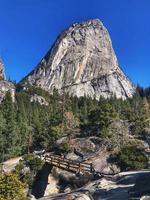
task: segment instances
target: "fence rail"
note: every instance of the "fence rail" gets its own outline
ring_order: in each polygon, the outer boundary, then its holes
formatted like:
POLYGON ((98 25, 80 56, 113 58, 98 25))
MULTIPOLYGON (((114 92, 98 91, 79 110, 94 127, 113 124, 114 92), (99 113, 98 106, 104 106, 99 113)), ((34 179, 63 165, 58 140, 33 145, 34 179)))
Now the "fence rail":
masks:
POLYGON ((81 162, 75 161, 65 158, 61 156, 55 155, 46 155, 45 157, 45 161, 56 167, 64 169, 64 170, 72 172, 77 174, 84 173, 82 174, 87 173, 92 173, 96 171, 94 169, 92 163, 85 162, 81 162))

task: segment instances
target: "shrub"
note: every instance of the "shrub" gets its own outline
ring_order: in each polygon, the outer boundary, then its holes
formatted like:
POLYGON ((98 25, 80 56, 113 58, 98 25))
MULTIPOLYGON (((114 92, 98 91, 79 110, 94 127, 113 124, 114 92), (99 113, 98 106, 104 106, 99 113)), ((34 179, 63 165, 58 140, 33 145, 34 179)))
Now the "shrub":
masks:
POLYGON ((4 175, 0 175, 0 200, 15 200, 26 199, 25 188, 25 184, 24 184, 20 181, 16 175, 12 174, 2 174, 4 175))
POLYGON ((121 149, 117 157, 118 159, 118 160, 121 170, 138 170, 146 168, 148 163, 148 159, 145 154, 144 155, 143 149, 138 146, 134 144, 130 144, 128 145, 127 145, 121 148, 121 149))
POLYGON ((30 169, 34 174, 35 175, 40 169, 41 171, 41 169, 43 165, 43 160, 42 162, 41 158, 38 157, 33 154, 28 154, 30 155, 26 155, 25 154, 24 159, 26 166, 30 168, 30 169))
POLYGON ((69 153, 71 151, 70 147, 68 143, 62 143, 60 149, 61 147, 62 152, 65 153, 69 153))

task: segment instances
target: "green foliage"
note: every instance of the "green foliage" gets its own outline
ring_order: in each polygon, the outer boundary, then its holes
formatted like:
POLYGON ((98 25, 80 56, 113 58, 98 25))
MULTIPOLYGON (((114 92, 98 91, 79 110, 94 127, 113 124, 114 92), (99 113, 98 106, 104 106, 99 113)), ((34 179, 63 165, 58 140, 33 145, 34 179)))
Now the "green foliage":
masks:
POLYGON ((0 175, 0 199, 3 200, 1 199, 8 200, 18 200, 25 199, 23 200, 27 199, 26 197, 25 190, 25 186, 26 188, 25 184, 22 183, 15 174, 2 174, 4 175, 0 175))
POLYGON ((4 149, 6 148, 6 141, 5 132, 6 122, 4 117, 2 113, 0 111, 0 162, 4 161, 3 160, 4 149))
POLYGON ((12 95, 8 92, 2 106, 3 106, 3 108, 2 112, 4 117, 5 123, 5 130, 3 136, 3 150, 4 150, 7 157, 12 157, 16 155, 20 155, 21 153, 20 145, 21 143, 20 137, 19 137, 17 124, 16 117, 15 104, 13 104, 11 96, 12 95))
POLYGON ((107 138, 109 138, 111 135, 109 130, 109 126, 113 121, 117 119, 117 112, 115 110, 114 106, 110 103, 103 99, 101 99, 96 107, 90 111, 88 118, 89 124, 90 126, 94 126, 98 128, 99 128, 99 136, 104 139, 107 138))
POLYGON ((140 88, 132 99, 128 99, 125 101, 113 97, 109 99, 100 98, 99 101, 89 98, 83 97, 79 98, 75 97, 69 97, 66 93, 65 97, 60 95, 55 90, 53 96, 39 88, 30 87, 24 91, 17 85, 16 102, 13 104, 9 91, 0 107, 0 158, 8 159, 8 158, 26 154, 27 153, 32 153, 34 149, 44 149, 47 151, 54 148, 56 140, 65 135, 71 137, 81 133, 82 136, 86 134, 98 135, 104 139, 108 139, 115 138, 113 132, 119 131, 114 128, 110 125, 117 119, 127 121, 132 135, 140 136, 145 129, 150 126, 150 95, 149 89, 144 90, 140 88), (49 104, 47 107, 36 102, 30 102, 30 99, 33 94, 38 94, 45 98, 49 104))
POLYGON ((111 135, 110 131, 108 127, 104 127, 100 132, 100 137, 104 139, 107 139, 111 137, 111 135))
POLYGON ((14 173, 15 171, 15 174, 19 177, 21 177, 21 181, 27 185, 28 185, 29 188, 33 186, 32 185, 37 174, 42 168, 44 163, 39 157, 33 154, 26 154, 28 155, 24 155, 22 161, 21 159, 15 168, 14 173))
POLYGON ((67 143, 62 143, 60 146, 61 151, 64 153, 69 153, 71 150, 70 145, 67 143))
POLYGON ((97 125, 99 125, 99 126, 101 129, 105 127, 108 127, 111 122, 115 119, 116 119, 117 115, 117 112, 116 114, 115 110, 112 105, 108 103, 103 102, 101 103, 103 104, 99 103, 100 104, 96 109, 92 110, 91 111, 89 115, 89 119, 90 123, 97 125))
POLYGON ((116 120, 112 122, 107 128, 103 128, 101 132, 100 133, 100 138, 101 136, 106 143, 108 147, 108 150, 111 151, 116 151, 120 150, 121 147, 126 145, 127 144, 128 144, 131 139, 129 137, 129 131, 127 127, 127 126, 124 121, 120 120, 116 120))
POLYGON ((148 163, 148 159, 145 155, 142 148, 139 148, 139 145, 135 144, 129 144, 131 145, 127 145, 123 147, 122 146, 120 153, 118 154, 118 158, 119 164, 121 168, 121 170, 137 170, 144 169, 146 168, 148 163))
POLYGON ((144 115, 140 116, 135 116, 133 124, 131 126, 131 130, 133 134, 142 134, 144 130, 147 126, 146 120, 144 115))
POLYGON ((58 139, 61 135, 61 127, 59 126, 53 126, 55 127, 51 127, 51 132, 52 136, 54 139, 58 139))
POLYGON ((41 169, 43 165, 43 161, 41 160, 42 159, 33 154, 26 154, 28 155, 24 155, 23 159, 25 162, 27 167, 29 167, 32 172, 33 170, 34 175, 35 174, 41 169))

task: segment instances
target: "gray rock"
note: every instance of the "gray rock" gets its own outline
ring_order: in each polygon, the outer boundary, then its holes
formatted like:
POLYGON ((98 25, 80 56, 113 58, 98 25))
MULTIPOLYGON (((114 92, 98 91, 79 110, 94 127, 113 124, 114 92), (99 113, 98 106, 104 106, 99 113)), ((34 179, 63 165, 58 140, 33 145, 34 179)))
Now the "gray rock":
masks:
POLYGON ((139 199, 141 200, 150 200, 150 196, 144 196, 139 199))
POLYGON ((1 58, 0 60, 0 81, 3 80, 5 80, 5 69, 4 64, 1 58))
POLYGON ((36 200, 36 199, 33 195, 29 195, 30 200, 36 200))
POLYGON ((79 200, 91 200, 91 199, 88 195, 84 194, 79 194, 75 196, 76 198, 74 199, 79 200))
POLYGON ((36 94, 35 93, 32 97, 31 95, 30 102, 40 103, 38 104, 43 105, 48 106, 49 104, 44 97, 40 96, 36 94))
POLYGON ((13 83, 7 81, 1 80, 0 83, 0 103, 4 100, 5 96, 8 91, 11 93, 12 101, 15 102, 15 87, 13 83))
MULTIPOLYGON (((115 176, 111 177, 107 177, 101 178, 98 180, 92 181, 85 185, 81 188, 68 193, 68 192, 50 196, 48 196, 40 199, 43 200, 69 200, 81 199, 86 200, 84 199, 91 200, 98 200, 102 199, 109 200, 121 200, 136 199, 140 199, 141 197, 135 198, 131 198, 129 195, 130 191, 134 186, 137 179, 138 182, 139 178, 139 177, 143 177, 143 181, 145 175, 146 177, 149 173, 149 171, 133 171, 129 172, 123 172, 115 176)), ((141 189, 144 188, 145 184, 143 186, 141 181, 140 184, 139 190, 143 190, 141 189)), ((142 199, 147 198, 142 196, 142 199)), ((147 181, 149 179, 148 175, 147 181)), ((149 183, 147 187, 148 189, 149 183)), ((147 199, 149 196, 148 194, 147 199)))
POLYGON ((70 187, 66 187, 68 188, 65 188, 64 193, 70 193, 71 192, 71 188, 70 187))
POLYGON ((72 146, 77 150, 75 151, 79 152, 84 155, 84 154, 95 153, 96 149, 96 144, 95 146, 94 142, 91 141, 90 138, 76 138, 78 139, 74 139, 74 144, 72 146))
POLYGON ((40 200, 93 200, 93 198, 89 197, 89 195, 88 194, 84 194, 81 192, 74 192, 76 193, 71 193, 56 195, 58 196, 45 197, 40 200))
POLYGON ((77 161, 80 160, 80 157, 78 156, 73 152, 69 153, 66 155, 66 158, 72 160, 76 161, 77 159, 77 161))
POLYGON ((147 143, 148 143, 150 149, 150 128, 145 128, 144 131, 144 135, 147 143))
POLYGON ((129 135, 130 131, 129 133, 128 123, 124 122, 126 121, 120 120, 114 120, 109 126, 109 134, 110 136, 108 140, 107 138, 107 149, 108 149, 112 151, 118 151, 120 150, 122 146, 127 145, 129 141, 134 140, 133 138, 129 138, 129 135))
POLYGON ((107 175, 112 174, 116 174, 120 172, 120 168, 115 165, 111 164, 110 164, 106 162, 106 165, 101 172, 103 174, 109 174, 107 175))
POLYGON ((57 89, 59 93, 66 92, 71 95, 79 97, 82 96, 87 96, 98 99, 101 96, 108 98, 115 95, 117 98, 121 98, 125 99, 128 97, 132 97, 135 91, 134 87, 127 77, 124 74, 120 68, 114 51, 112 45, 110 37, 106 29, 100 20, 96 19, 74 24, 67 30, 62 33, 58 38, 55 44, 34 70, 26 77, 20 82, 25 88, 28 84, 39 87, 53 93, 53 89, 57 89))
POLYGON ((56 179, 50 174, 48 177, 48 184, 45 190, 44 195, 45 196, 57 194, 59 193, 58 180, 56 179))
POLYGON ((68 182, 74 179, 75 177, 76 179, 76 175, 70 172, 63 170, 59 169, 61 168, 53 167, 51 172, 53 177, 56 177, 54 178, 59 179, 61 176, 61 180, 62 179, 67 182, 68 182))
POLYGON ((10 82, 5 80, 5 67, 3 62, 0 58, 0 103, 3 101, 7 92, 10 91, 12 98, 13 103, 15 100, 15 88, 14 84, 10 82))

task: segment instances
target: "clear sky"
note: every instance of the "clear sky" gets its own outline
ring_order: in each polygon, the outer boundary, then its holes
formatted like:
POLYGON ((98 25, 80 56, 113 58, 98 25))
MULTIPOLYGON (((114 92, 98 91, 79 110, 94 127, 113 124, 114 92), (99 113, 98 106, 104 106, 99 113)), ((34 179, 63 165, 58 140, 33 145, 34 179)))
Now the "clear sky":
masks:
POLYGON ((100 18, 107 28, 111 36, 114 48, 121 66, 126 73, 135 84, 139 83, 141 85, 145 87, 150 85, 150 0, 0 0, 0 54, 4 61, 6 66, 6 76, 18 81, 26 75, 32 70, 45 54, 54 42, 56 38, 65 28, 69 27, 72 23, 88 19, 95 18, 100 18))

